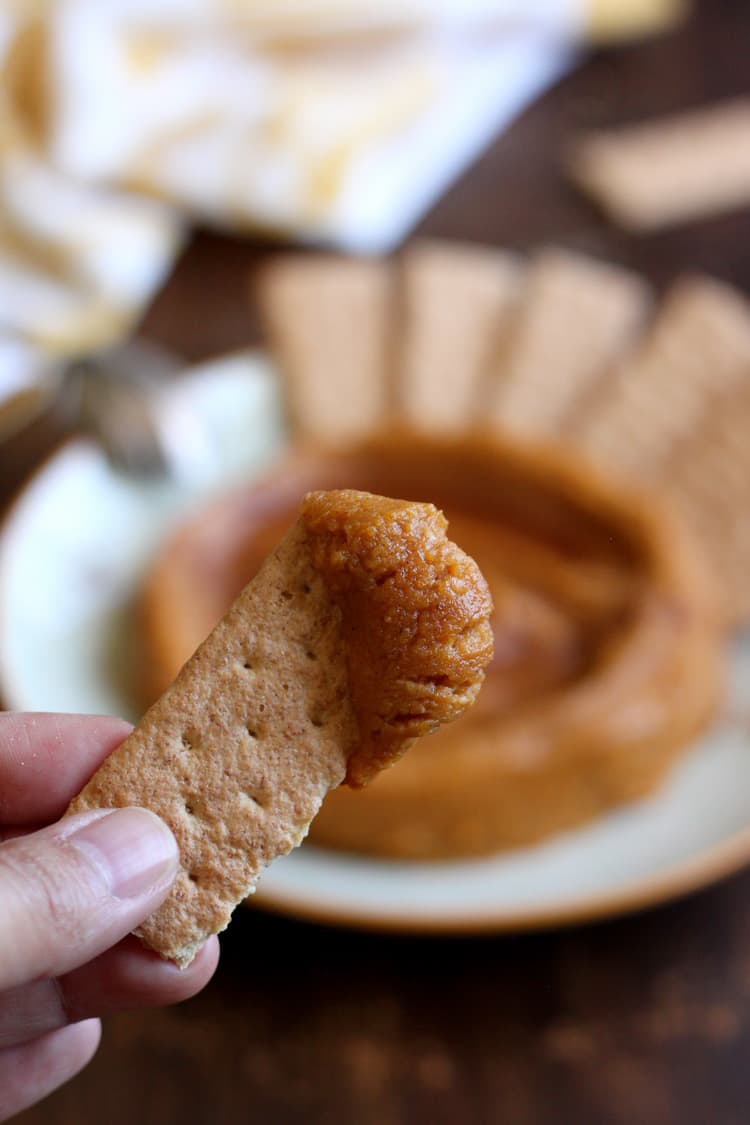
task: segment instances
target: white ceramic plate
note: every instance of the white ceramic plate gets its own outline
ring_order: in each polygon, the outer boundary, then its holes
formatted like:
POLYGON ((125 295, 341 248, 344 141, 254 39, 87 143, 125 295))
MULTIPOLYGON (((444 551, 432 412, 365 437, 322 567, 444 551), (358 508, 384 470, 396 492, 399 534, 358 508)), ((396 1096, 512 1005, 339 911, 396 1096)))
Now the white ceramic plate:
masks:
MULTIPOLYGON (((113 473, 96 447, 84 442, 70 442, 40 470, 13 506, 0 535, 0 684, 6 705, 15 709, 133 714, 129 692, 129 605, 153 548, 168 529, 212 492, 267 467, 286 445, 282 413, 272 372, 261 356, 237 355, 197 369, 166 396, 165 410, 193 403, 208 421, 213 451, 202 461, 200 483, 148 485, 113 473)), ((258 902, 295 915, 370 927, 447 932, 532 928, 611 914, 660 902, 716 880, 750 861, 750 642, 742 641, 734 650, 731 698, 726 717, 684 759, 665 788, 653 798, 541 846, 482 861, 418 864, 360 859, 308 846, 272 865, 258 890, 258 902)))

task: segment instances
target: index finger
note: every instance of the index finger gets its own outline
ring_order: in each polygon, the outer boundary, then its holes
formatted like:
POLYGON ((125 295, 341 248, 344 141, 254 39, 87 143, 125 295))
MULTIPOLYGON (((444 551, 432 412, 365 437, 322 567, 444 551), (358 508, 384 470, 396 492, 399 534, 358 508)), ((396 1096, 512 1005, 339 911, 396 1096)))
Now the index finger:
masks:
POLYGON ((19 825, 42 824, 58 819, 71 801, 102 762, 130 732, 132 726, 123 720, 106 716, 8 712, 0 715, 0 825, 19 825))

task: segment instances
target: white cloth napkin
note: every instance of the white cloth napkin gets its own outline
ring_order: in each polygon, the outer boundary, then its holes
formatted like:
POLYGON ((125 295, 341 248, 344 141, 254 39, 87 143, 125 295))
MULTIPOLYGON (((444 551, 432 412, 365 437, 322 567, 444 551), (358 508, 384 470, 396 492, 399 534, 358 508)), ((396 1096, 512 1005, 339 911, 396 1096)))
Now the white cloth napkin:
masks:
MULTIPOLYGON (((372 6, 354 0, 131 0, 3 0, 0 17, 0 333, 17 336, 48 352, 68 354, 102 347, 126 333, 166 274, 180 245, 185 217, 239 231, 262 230, 352 251, 379 252, 390 250, 491 136, 568 65, 572 54, 564 37, 550 36, 522 14, 529 8, 506 0, 391 0, 372 6)), ((562 8, 572 0, 544 0, 544 6, 562 8)))
POLYGON ((7 395, 9 384, 15 385, 22 366, 26 383, 34 369, 48 373, 49 359, 106 347, 128 332, 144 304, 166 276, 183 237, 184 221, 175 209, 165 203, 72 177, 55 165, 44 137, 37 132, 32 95, 46 87, 48 76, 36 54, 47 26, 23 0, 6 0, 0 8, 0 400, 7 395))
POLYGON ((159 7, 136 0, 61 0, 51 28, 57 97, 50 141, 56 162, 71 175, 92 180, 125 182, 169 199, 189 213, 230 228, 279 230, 304 240, 324 241, 348 250, 377 252, 392 249, 422 212, 494 132, 558 74, 570 56, 567 48, 534 31, 477 28, 480 6, 485 14, 497 4, 474 0, 459 23, 457 4, 442 3, 418 30, 373 41, 372 35, 341 36, 341 21, 375 7, 384 22, 389 14, 409 15, 415 1, 374 6, 319 0, 313 4, 213 3, 208 0, 170 0, 159 7), (326 16, 331 33, 294 47, 279 43, 291 25, 304 32, 304 9, 326 16), (446 32, 439 17, 452 10, 455 24, 446 32))

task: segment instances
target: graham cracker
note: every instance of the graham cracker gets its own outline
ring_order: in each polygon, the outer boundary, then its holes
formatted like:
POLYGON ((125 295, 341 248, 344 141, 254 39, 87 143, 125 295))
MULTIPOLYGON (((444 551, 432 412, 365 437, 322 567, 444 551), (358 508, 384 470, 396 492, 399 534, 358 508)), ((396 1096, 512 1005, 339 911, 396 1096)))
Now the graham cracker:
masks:
POLYGON ((647 231, 750 204, 750 98, 742 98, 710 107, 617 130, 592 133, 580 139, 572 150, 569 167, 572 179, 596 200, 614 221, 630 230, 647 231))
POLYGON ((258 277, 258 293, 261 313, 274 354, 279 363, 289 414, 296 436, 335 443, 361 438, 379 427, 384 418, 390 398, 392 315, 392 269, 385 261, 351 259, 325 255, 289 255, 273 259, 258 277))
POLYGON ((750 364, 746 370, 742 386, 721 396, 714 404, 710 415, 671 451, 662 473, 661 484, 701 543, 722 592, 730 622, 740 625, 750 623, 750 364))
POLYGON ((590 403, 589 412, 581 419, 578 431, 579 444, 592 457, 625 473, 658 479, 676 443, 701 430, 704 418, 721 395, 741 385, 750 369, 750 304, 740 293, 724 283, 705 277, 695 276, 679 280, 668 293, 651 328, 637 350, 620 367, 604 393, 590 403))
POLYGON ((209 936, 226 928, 234 907, 252 892, 264 866, 301 843, 326 793, 345 780, 359 786, 401 754, 416 737, 457 716, 474 701, 492 654, 489 592, 476 564, 445 538, 446 521, 434 507, 349 492, 310 493, 297 522, 172 684, 69 806, 69 813, 102 807, 145 806, 161 816, 174 832, 180 851, 180 869, 167 899, 135 933, 151 948, 184 968, 209 936))
POLYGON ((529 266, 526 288, 504 346, 493 361, 488 390, 488 416, 491 423, 501 429, 530 437, 559 435, 581 399, 627 349, 640 329, 650 304, 650 289, 642 279, 627 270, 558 248, 539 252, 529 266))
POLYGON ((401 313, 398 402, 402 419, 422 431, 439 434, 453 434, 463 432, 474 420, 481 381, 519 292, 522 267, 519 259, 506 252, 468 244, 426 241, 414 243, 401 257, 400 291, 401 313))

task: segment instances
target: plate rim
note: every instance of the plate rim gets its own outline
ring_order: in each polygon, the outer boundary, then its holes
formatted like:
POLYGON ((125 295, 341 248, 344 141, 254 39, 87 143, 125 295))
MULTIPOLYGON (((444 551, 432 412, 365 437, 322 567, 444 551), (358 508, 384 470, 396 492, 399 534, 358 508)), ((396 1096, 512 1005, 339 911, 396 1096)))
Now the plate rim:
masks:
POLYGON ((486 909, 467 911, 458 916, 438 915, 431 910, 419 915, 380 915, 376 908, 368 909, 294 902, 290 896, 261 880, 257 895, 248 900, 248 905, 279 915, 297 918, 307 922, 375 932, 430 937, 462 937, 537 932, 611 920, 666 905, 715 886, 738 874, 750 865, 750 823, 721 843, 672 866, 652 877, 631 881, 616 892, 587 895, 572 901, 553 900, 543 907, 513 911, 486 909))
MULTIPOLYGON (((13 523, 18 520, 23 509, 39 486, 41 482, 63 457, 74 448, 82 449, 95 447, 93 440, 81 435, 69 435, 60 437, 39 463, 20 483, 0 515, 0 589, 4 588, 7 580, 6 573, 10 548, 10 534, 13 523)), ((13 711, 18 709, 11 706, 13 693, 7 690, 13 681, 2 639, 5 631, 3 615, 4 598, 0 597, 0 706, 5 710, 13 711)))
MULTIPOLYGON (((82 433, 70 432, 55 437, 51 447, 34 467, 20 482, 0 512, 0 591, 5 587, 11 526, 18 518, 34 492, 62 458, 72 452, 94 451, 106 456, 94 438, 82 433)), ((192 383, 200 381, 213 368, 226 362, 240 361, 246 357, 252 366, 258 359, 261 363, 270 363, 269 353, 264 348, 251 346, 231 349, 206 359, 186 363, 182 373, 178 375, 174 383, 169 384, 160 392, 166 396, 192 383)), ((3 609, 4 599, 0 596, 0 709, 15 710, 5 705, 12 702, 12 694, 6 688, 14 682, 2 642, 4 631, 3 609)), ((17 696, 23 696, 19 690, 17 696)))
MULTIPOLYGON (((287 892, 275 889, 272 879, 262 880, 257 895, 248 900, 252 907, 314 923, 385 933, 441 937, 521 933, 567 927, 615 918, 668 904, 728 879, 750 865, 750 823, 719 843, 650 877, 631 880, 615 892, 587 894, 576 900, 552 900, 543 906, 516 910, 494 909, 491 903, 452 916, 449 908, 440 915, 432 908, 420 914, 408 913, 379 914, 377 907, 353 906, 321 901, 314 903, 296 900, 287 892)), ((55 470, 58 462, 72 451, 96 448, 92 440, 73 434, 58 441, 15 491, 0 518, 0 587, 4 587, 13 526, 39 486, 55 470)), ((0 643, 0 678, 3 704, 10 710, 23 693, 12 686, 14 679, 4 646, 0 643)), ((262 349, 246 350, 252 354, 267 355, 262 349)), ((4 631, 0 620, 0 637, 4 631)))

